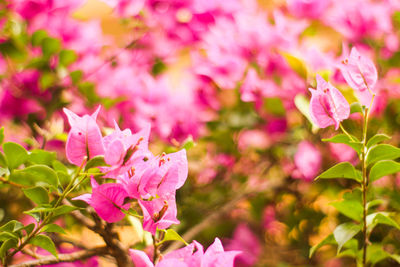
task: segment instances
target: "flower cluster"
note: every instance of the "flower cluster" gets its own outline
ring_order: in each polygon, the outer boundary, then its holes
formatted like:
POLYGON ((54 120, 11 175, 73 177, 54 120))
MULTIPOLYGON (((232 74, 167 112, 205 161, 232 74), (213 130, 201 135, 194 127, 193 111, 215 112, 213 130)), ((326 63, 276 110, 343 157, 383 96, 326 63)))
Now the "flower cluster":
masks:
POLYGON ((128 129, 121 131, 117 125, 112 133, 103 137, 96 120, 100 107, 91 115, 78 116, 68 109, 64 109, 71 127, 68 137, 66 147, 67 159, 73 164, 79 166, 96 156, 103 156, 107 166, 100 167, 105 177, 115 179, 116 183, 104 183, 99 185, 95 179, 91 178, 92 194, 85 194, 75 198, 75 200, 82 200, 91 205, 100 217, 108 222, 117 222, 125 217, 123 210, 128 210, 130 206, 130 199, 136 199, 141 207, 143 215, 143 228, 153 234, 159 229, 166 229, 172 224, 178 224, 175 197, 175 193, 184 183, 188 174, 188 167, 185 149, 174 153, 155 156, 148 150, 148 143, 150 131, 150 126, 135 134, 128 129))

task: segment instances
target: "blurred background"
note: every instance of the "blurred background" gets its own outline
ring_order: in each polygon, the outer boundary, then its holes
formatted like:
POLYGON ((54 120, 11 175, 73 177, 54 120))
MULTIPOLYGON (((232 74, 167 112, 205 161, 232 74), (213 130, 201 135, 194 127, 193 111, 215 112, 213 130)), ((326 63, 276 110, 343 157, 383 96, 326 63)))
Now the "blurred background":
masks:
MULTIPOLYGON (((315 77, 318 73, 340 90, 351 104, 356 98, 339 71, 339 66, 353 46, 375 62, 379 74, 370 132, 385 132, 393 137, 391 144, 399 146, 400 106, 400 2, 393 0, 286 0, 211 0, 87 0, 52 1, 48 0, 0 0, 0 126, 5 126, 8 140, 18 142, 29 148, 44 148, 56 151, 62 158, 67 129, 60 109, 67 107, 80 115, 91 112, 99 105, 103 107, 98 123, 112 128, 114 118, 121 127, 137 131, 147 123, 152 124, 151 149, 154 153, 175 151, 183 147, 188 150, 189 177, 183 188, 177 192, 178 219, 182 222, 173 228, 188 241, 196 240, 208 247, 218 235, 227 249, 245 251, 236 261, 234 266, 354 266, 345 253, 336 258, 336 246, 325 246, 309 259, 309 249, 331 233, 337 225, 348 219, 330 204, 340 198, 353 186, 352 181, 312 181, 320 173, 340 160, 359 164, 356 153, 347 145, 326 143, 320 140, 335 135, 333 127, 320 129, 311 123, 308 108, 310 96, 309 88, 316 88, 315 77)), ((400 176, 393 175, 375 182, 371 188, 375 196, 384 200, 383 209, 391 211, 400 210, 400 176)), ((0 219, 22 218, 22 210, 30 205, 21 193, 9 188, 0 188, 0 219)), ((135 221, 125 220, 118 224, 123 240, 143 248, 149 245, 149 237, 135 221)), ((387 251, 399 251, 400 232, 379 225, 371 235, 371 240, 381 243, 387 251)), ((92 246, 100 242, 100 238, 80 226, 66 215, 62 222, 74 238, 92 246)), ((354 114, 343 125, 354 135, 361 136, 361 117, 354 114)), ((376 266, 396 266, 389 258, 376 266)), ((177 242, 164 247, 166 252, 178 247, 177 242)), ((99 266, 111 264, 104 259, 99 266)))

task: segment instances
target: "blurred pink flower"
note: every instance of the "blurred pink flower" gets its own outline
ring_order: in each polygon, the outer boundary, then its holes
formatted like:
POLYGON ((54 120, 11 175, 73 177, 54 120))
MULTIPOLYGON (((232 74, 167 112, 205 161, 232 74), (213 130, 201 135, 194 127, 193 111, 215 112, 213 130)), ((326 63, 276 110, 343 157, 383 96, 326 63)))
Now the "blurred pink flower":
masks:
POLYGON ((288 6, 289 11, 296 16, 301 17, 306 17, 315 19, 316 18, 320 17, 328 6, 329 6, 330 2, 329 0, 319 1, 321 0, 287 0, 288 6))
POLYGON ((318 127, 323 128, 327 127, 331 125, 335 125, 335 129, 338 130, 340 122, 348 118, 350 114, 350 107, 347 101, 344 97, 339 90, 332 86, 329 82, 327 83, 322 77, 317 74, 317 86, 316 90, 309 88, 309 89, 312 94, 310 104, 310 114, 313 121, 318 127))
POLYGON ((343 76, 347 83, 355 90, 358 97, 362 105, 369 107, 371 103, 372 95, 374 92, 374 87, 376 83, 378 78, 377 71, 374 64, 370 59, 366 57, 361 55, 354 46, 351 51, 350 56, 342 62, 340 69, 343 76))
POLYGON ((311 143, 307 141, 302 141, 298 146, 297 152, 294 157, 294 161, 296 168, 292 176, 297 179, 303 179, 309 181, 315 178, 320 170, 322 162, 322 157, 320 151, 311 143))
POLYGON ((233 239, 229 241, 229 242, 226 246, 226 251, 242 251, 242 253, 235 258, 235 267, 254 266, 256 263, 262 252, 261 243, 257 236, 252 232, 246 224, 240 223, 236 228, 233 235, 233 239))

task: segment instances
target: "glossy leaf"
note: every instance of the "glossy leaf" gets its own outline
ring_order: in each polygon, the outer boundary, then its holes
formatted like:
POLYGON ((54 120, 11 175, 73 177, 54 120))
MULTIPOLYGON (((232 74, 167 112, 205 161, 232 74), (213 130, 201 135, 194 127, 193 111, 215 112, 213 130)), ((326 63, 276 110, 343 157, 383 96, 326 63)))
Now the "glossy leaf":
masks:
POLYGON ((22 164, 25 163, 28 158, 28 153, 25 149, 25 148, 20 145, 16 143, 11 142, 7 142, 3 144, 3 149, 5 156, 7 160, 8 166, 10 169, 14 169, 18 167, 22 164))
POLYGON ((391 160, 400 157, 400 149, 391 145, 385 144, 381 144, 371 147, 370 149, 367 153, 366 160, 366 164, 368 165, 378 161, 385 160, 391 160))
POLYGON ((316 251, 320 248, 325 245, 332 244, 337 244, 333 235, 334 234, 330 234, 319 243, 315 245, 310 249, 309 254, 310 259, 316 251))
POLYGON ((368 215, 366 219, 367 221, 368 232, 371 232, 375 226, 379 224, 383 224, 391 226, 399 230, 400 230, 400 228, 399 224, 389 217, 389 214, 386 212, 377 212, 369 215, 368 215))
POLYGON ((318 179, 328 179, 341 178, 350 179, 354 180, 358 182, 361 182, 361 177, 357 174, 356 170, 353 165, 348 162, 342 162, 332 167, 315 178, 318 179))
POLYGON ((360 103, 359 102, 355 102, 351 104, 350 107, 350 114, 356 113, 358 112, 362 114, 364 113, 364 111, 360 103))
POLYGON ((32 150, 29 156, 29 161, 36 164, 40 164, 44 165, 51 166, 53 161, 56 159, 56 153, 39 149, 34 149, 36 150, 32 150))
POLYGON ((91 168, 102 166, 107 166, 106 162, 105 164, 104 156, 96 156, 92 158, 86 163, 85 170, 87 170, 91 168))
POLYGON ((48 236, 42 235, 37 235, 29 241, 29 243, 39 247, 49 252, 56 257, 57 257, 57 251, 55 246, 53 242, 48 236))
POLYGON ((44 226, 41 230, 41 232, 53 232, 57 233, 66 234, 65 230, 60 226, 56 224, 48 224, 44 226))
POLYGON ((77 54, 72 50, 62 50, 59 55, 59 63, 64 66, 68 66, 74 62, 75 62, 77 58, 77 54))
POLYGON ((25 195, 36 204, 44 204, 49 202, 49 197, 48 192, 42 187, 38 186, 36 187, 29 188, 25 189, 22 189, 25 195))
POLYGON ((167 229, 165 232, 163 240, 160 243, 160 244, 165 242, 166 241, 180 241, 187 245, 189 244, 177 233, 177 232, 172 229, 167 229))
POLYGON ((0 248, 0 258, 3 258, 6 254, 9 249, 17 247, 18 241, 17 239, 9 239, 4 242, 3 243, 0 248))
POLYGON ((332 203, 331 205, 335 207, 339 212, 348 217, 358 222, 362 221, 363 213, 363 208, 360 202, 359 202, 355 200, 342 200, 344 201, 332 203))
POLYGON ((380 161, 375 164, 371 169, 369 174, 369 178, 370 182, 373 182, 387 175, 394 174, 398 172, 400 172, 400 163, 394 161, 388 160, 383 160, 385 161, 380 161))
POLYGON ((351 147, 359 154, 361 153, 362 145, 362 143, 354 136, 352 136, 353 140, 350 137, 345 134, 339 134, 330 138, 324 139, 321 140, 325 142, 340 143, 345 144, 351 147))
POLYGON ((18 221, 14 220, 12 220, 8 222, 7 223, 0 227, 0 232, 12 232, 17 231, 22 228, 24 227, 23 224, 18 221))
POLYGON ((344 244, 351 239, 359 232, 361 228, 360 225, 359 225, 349 222, 340 225, 336 227, 333 233, 335 239, 338 245, 337 253, 339 253, 344 244))
POLYGON ((391 137, 385 134, 378 134, 374 135, 372 138, 371 137, 367 143, 367 146, 368 148, 374 145, 386 140, 390 140, 391 138, 391 137))
POLYGON ((45 165, 33 165, 22 170, 18 170, 13 173, 10 177, 11 180, 24 185, 43 185, 45 184, 57 188, 58 184, 58 178, 56 172, 52 169, 45 165))

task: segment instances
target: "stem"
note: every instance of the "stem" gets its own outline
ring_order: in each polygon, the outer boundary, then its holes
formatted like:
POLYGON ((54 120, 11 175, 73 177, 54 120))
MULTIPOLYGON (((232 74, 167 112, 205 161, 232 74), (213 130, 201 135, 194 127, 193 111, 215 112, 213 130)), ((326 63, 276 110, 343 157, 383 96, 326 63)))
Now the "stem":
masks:
MULTIPOLYGON (((8 255, 5 257, 4 261, 4 265, 7 266, 9 261, 14 255, 20 251, 29 243, 31 239, 35 237, 40 231, 49 221, 52 217, 53 216, 53 212, 49 212, 39 225, 38 225, 34 231, 32 231, 18 247, 8 255)), ((58 199, 54 206, 54 208, 56 208, 60 205, 62 201, 77 185, 73 186, 76 180, 80 175, 80 173, 83 167, 86 163, 86 159, 85 161, 84 159, 81 165, 78 169, 76 173, 69 183, 66 188, 58 199)))
POLYGON ((367 174, 366 155, 367 133, 368 125, 368 121, 373 102, 375 96, 373 93, 370 106, 366 111, 366 114, 364 118, 363 132, 362 147, 362 155, 361 159, 362 173, 363 178, 362 183, 362 191, 363 213, 363 227, 362 231, 363 235, 363 259, 362 263, 364 267, 366 266, 367 248, 367 247, 369 243, 367 232, 367 224, 366 220, 367 214, 367 199, 366 201, 367 195, 368 185, 369 183, 367 174))
POLYGON ((348 133, 345 129, 342 124, 339 124, 340 128, 343 132, 345 134, 352 140, 350 141, 356 142, 356 141, 353 137, 353 136, 348 133))
POLYGON ((154 250, 153 255, 153 261, 154 265, 156 265, 159 259, 160 255, 160 251, 158 241, 156 238, 156 237, 157 232, 155 235, 152 235, 153 241, 154 250))

